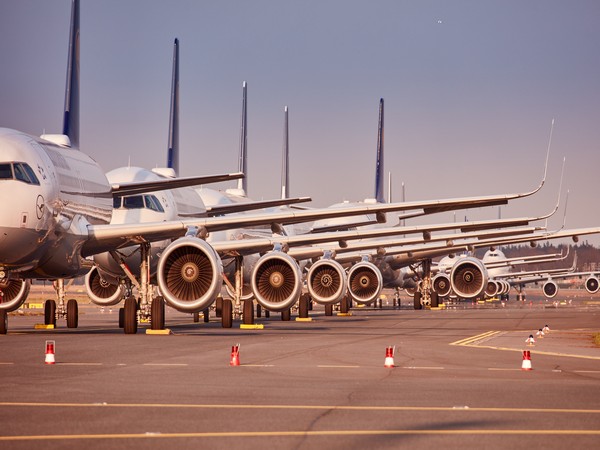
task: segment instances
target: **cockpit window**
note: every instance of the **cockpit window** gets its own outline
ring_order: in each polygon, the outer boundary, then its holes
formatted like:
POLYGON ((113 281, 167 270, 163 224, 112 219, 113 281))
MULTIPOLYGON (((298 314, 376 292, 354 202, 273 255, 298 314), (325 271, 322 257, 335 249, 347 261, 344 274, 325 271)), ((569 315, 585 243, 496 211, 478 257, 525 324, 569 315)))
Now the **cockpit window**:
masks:
POLYGON ((4 164, 0 164, 0 179, 13 179, 12 166, 13 165, 9 164, 3 163, 4 164))
POLYGON ((134 195, 136 196, 116 197, 113 200, 113 208, 117 209, 121 208, 128 209, 140 209, 145 208, 153 211, 160 212, 164 212, 164 208, 157 197, 153 195, 134 195))
POLYGON ((0 179, 15 179, 23 182, 29 184, 40 185, 40 183, 32 168, 28 164, 24 163, 16 163, 6 163, 0 164, 0 179))

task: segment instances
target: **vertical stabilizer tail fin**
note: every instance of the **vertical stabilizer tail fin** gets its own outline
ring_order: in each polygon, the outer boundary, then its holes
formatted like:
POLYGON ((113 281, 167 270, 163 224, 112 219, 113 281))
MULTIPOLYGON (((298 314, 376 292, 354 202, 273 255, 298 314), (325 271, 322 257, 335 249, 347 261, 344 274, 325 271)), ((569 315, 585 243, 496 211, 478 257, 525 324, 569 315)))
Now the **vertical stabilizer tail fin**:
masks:
POLYGON ((384 190, 384 179, 385 175, 384 168, 384 99, 381 97, 379 108, 378 136, 377 141, 377 156, 376 163, 375 186, 375 198, 378 203, 385 203, 384 190))
POLYGON ((247 194, 247 121, 247 84, 245 80, 243 83, 243 88, 242 111, 241 116, 240 139, 240 143, 239 162, 238 171, 244 173, 244 178, 238 180, 238 189, 245 197, 247 194))
POLYGON ((167 167, 173 169, 176 176, 179 176, 179 40, 176 38, 174 42, 173 61, 172 84, 170 98, 170 107, 169 130, 168 144, 167 167))
POLYGON ((288 112, 288 108, 289 107, 285 106, 284 111, 284 128, 283 151, 282 165, 281 182, 281 198, 284 199, 289 198, 290 193, 289 190, 289 137, 288 112))
POLYGON ((79 60, 80 16, 80 0, 72 0, 72 6, 69 45, 66 86, 65 93, 65 101, 63 123, 63 134, 69 137, 71 148, 79 148, 79 80, 80 76, 79 67, 79 60))

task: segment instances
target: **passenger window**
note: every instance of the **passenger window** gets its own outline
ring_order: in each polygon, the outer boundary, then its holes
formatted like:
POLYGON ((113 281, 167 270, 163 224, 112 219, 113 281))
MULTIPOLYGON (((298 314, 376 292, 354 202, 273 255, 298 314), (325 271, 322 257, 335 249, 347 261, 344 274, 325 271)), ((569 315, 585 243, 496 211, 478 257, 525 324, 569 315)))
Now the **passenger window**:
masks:
POLYGON ((0 164, 0 179, 13 179, 13 175, 12 171, 11 164, 0 164))

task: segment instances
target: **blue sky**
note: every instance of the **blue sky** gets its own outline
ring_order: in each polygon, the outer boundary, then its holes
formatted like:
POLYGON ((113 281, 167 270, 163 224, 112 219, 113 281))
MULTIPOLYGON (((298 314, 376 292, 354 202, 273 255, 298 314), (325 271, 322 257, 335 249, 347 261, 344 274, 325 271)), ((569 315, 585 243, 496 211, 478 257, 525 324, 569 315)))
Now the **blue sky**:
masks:
MULTIPOLYGON (((541 179, 551 120, 556 118, 547 185, 538 196, 502 208, 503 217, 541 214, 551 209, 557 195, 562 158, 567 157, 565 185, 570 191, 567 227, 600 226, 598 204, 600 156, 600 4, 596 1, 255 1, 203 1, 81 0, 81 146, 107 170, 129 163, 150 168, 165 165, 173 39, 180 38, 181 140, 181 175, 217 173, 237 170, 242 81, 249 85, 249 195, 254 198, 274 198, 279 194, 284 105, 290 110, 291 195, 311 195, 315 207, 373 196, 378 101, 385 98, 385 169, 392 173, 394 198, 399 201, 402 181, 409 200, 520 192, 532 189, 541 179)), ((70 4, 68 0, 0 0, 0 125, 37 135, 61 129, 70 4)), ((459 219, 496 218, 497 210, 459 212, 459 219)), ((449 212, 426 221, 451 221, 449 212)), ((549 225, 557 227, 563 218, 555 217, 549 225)), ((598 236, 588 241, 600 243, 598 236)))

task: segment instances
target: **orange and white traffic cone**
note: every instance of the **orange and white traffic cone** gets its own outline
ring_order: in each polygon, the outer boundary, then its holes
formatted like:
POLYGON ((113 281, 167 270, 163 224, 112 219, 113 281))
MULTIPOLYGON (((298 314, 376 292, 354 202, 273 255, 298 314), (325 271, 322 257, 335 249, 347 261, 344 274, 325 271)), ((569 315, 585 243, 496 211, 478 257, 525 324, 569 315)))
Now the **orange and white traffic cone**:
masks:
POLYGON ((232 346, 232 347, 230 363, 230 366, 239 366, 240 364, 239 351, 240 344, 239 344, 232 346))
POLYGON ((384 362, 384 367, 389 368, 393 368, 394 366, 394 361, 393 357, 394 353, 394 348, 396 347, 386 347, 386 356, 384 362))
POLYGON ((528 350, 524 350, 523 353, 523 358, 521 370, 532 370, 531 358, 530 351, 528 350))
POLYGON ((525 342, 529 345, 531 346, 535 345, 535 340, 533 336, 534 335, 529 335, 525 342))
POLYGON ((45 364, 55 364, 55 341, 51 340, 47 340, 45 343, 46 348, 45 355, 45 364))

